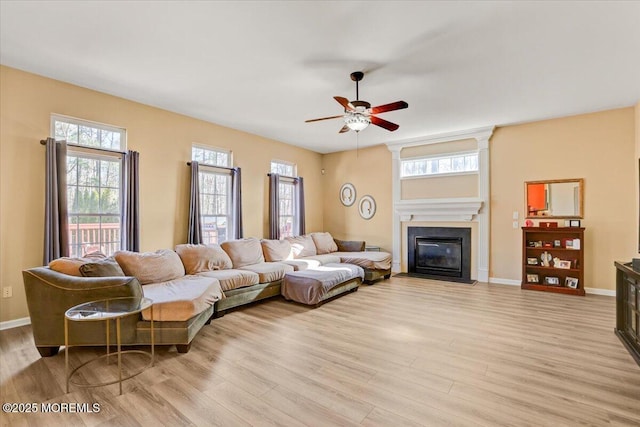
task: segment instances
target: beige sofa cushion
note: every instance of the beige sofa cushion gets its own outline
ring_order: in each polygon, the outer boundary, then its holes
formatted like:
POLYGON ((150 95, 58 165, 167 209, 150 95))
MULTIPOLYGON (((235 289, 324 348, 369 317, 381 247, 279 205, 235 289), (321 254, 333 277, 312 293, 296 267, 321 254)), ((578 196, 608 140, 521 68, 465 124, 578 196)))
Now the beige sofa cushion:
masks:
POLYGON ((316 232, 310 234, 316 247, 317 254, 326 254, 338 251, 338 248, 331 234, 327 232, 316 232))
POLYGON ((168 249, 164 249, 153 252, 146 252, 140 253, 128 251, 119 251, 114 254, 114 257, 126 275, 136 277, 142 285, 154 283, 170 281, 181 277, 185 275, 185 270, 181 260, 177 253, 168 249))
POLYGON ((275 262, 293 259, 292 247, 288 240, 274 240, 262 239, 261 242, 263 252, 266 262, 275 262))
POLYGON ((281 262, 294 267, 295 271, 302 271, 308 269, 310 269, 330 263, 341 263, 341 258, 332 254, 324 254, 320 255, 310 256, 293 260, 286 260, 281 262))
POLYGON ((294 259, 300 258, 308 256, 312 256, 317 254, 316 247, 313 240, 311 236, 307 235, 302 236, 297 236, 284 238, 291 244, 294 259))
POLYGON ((390 253, 379 251, 381 252, 373 252, 336 252, 332 254, 340 257, 342 263, 354 264, 364 268, 375 270, 387 270, 391 268, 392 257, 390 253))
POLYGON ((269 263, 265 262, 255 264, 253 265, 247 265, 240 268, 243 270, 251 271, 258 274, 260 283, 268 283, 283 279, 286 273, 295 271, 293 267, 284 263, 272 262, 269 263))
POLYGON ((232 240, 224 242, 221 245, 222 249, 227 253, 232 261, 233 267, 237 269, 247 265, 251 265, 261 263, 265 261, 262 250, 262 247, 259 240, 255 238, 245 238, 247 239, 232 240))
POLYGON ((197 274, 199 276, 216 278, 220 283, 222 291, 226 291, 238 288, 254 285, 259 283, 259 275, 251 271, 232 269, 228 269, 224 270, 206 271, 197 274))
POLYGON ((182 244, 176 246, 175 251, 180 257, 185 268, 186 274, 196 274, 205 271, 228 269, 232 268, 232 262, 227 253, 217 244, 182 244))
MULTIPOLYGON (((224 298, 219 282, 216 278, 193 276, 184 276, 178 279, 146 285, 142 288, 144 296, 153 300, 153 321, 185 321, 197 315, 218 301, 224 298)), ((151 320, 151 308, 142 312, 143 320, 151 320)))

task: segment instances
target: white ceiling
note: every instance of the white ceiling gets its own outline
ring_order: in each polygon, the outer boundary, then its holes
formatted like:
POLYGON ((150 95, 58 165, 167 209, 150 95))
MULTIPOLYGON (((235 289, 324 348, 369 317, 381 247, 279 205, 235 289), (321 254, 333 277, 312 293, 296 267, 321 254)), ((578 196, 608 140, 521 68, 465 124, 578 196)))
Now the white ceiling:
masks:
POLYGON ((640 2, 417 2, 383 1, 351 2, 289 1, 276 2, 114 1, 1 1, 0 6, 0 60, 2 64, 324 153, 356 148, 355 133, 339 134, 341 119, 307 124, 303 120, 340 114, 341 106, 332 98, 335 94, 355 100, 355 86, 348 74, 359 69, 367 73, 360 85, 360 98, 377 105, 405 99, 410 108, 380 115, 401 126, 395 133, 371 126, 359 134, 359 147, 485 126, 510 124, 634 105, 640 98, 640 2))

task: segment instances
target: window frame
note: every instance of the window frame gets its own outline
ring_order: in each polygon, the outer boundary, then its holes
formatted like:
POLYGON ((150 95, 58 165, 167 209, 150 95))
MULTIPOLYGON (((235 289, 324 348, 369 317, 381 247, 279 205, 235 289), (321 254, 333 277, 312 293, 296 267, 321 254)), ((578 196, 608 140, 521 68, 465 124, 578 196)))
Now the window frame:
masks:
POLYGON ((399 172, 401 180, 419 179, 439 177, 459 176, 466 175, 479 175, 479 150, 470 150, 472 151, 467 151, 443 153, 433 155, 409 157, 400 159, 400 168, 399 172), (477 169, 468 171, 463 171, 443 172, 403 176, 403 167, 405 162, 418 161, 440 160, 449 159, 453 160, 454 158, 465 157, 471 155, 475 155, 476 159, 477 169))
MULTIPOLYGON (((200 213, 200 221, 202 228, 203 244, 219 244, 225 241, 234 239, 236 237, 230 235, 235 228, 233 212, 234 211, 232 190, 233 191, 232 173, 233 169, 233 152, 229 150, 197 143, 192 143, 191 161, 197 161, 199 165, 199 191, 200 213), (226 201, 227 211, 225 215, 217 214, 203 214, 205 204, 203 199, 205 195, 210 195, 215 197, 217 193, 209 193, 203 194, 202 182, 203 174, 208 174, 216 176, 222 176, 227 178, 226 189, 226 201), (225 239, 220 241, 218 234, 213 242, 206 237, 205 224, 205 218, 218 218, 225 217, 227 225, 225 239), (228 162, 226 166, 202 162, 194 159, 194 148, 217 153, 223 153, 228 155, 228 162)), ((217 221, 214 221, 216 225, 217 230, 217 221)))
POLYGON ((274 173, 279 175, 280 179, 278 191, 279 212, 278 223, 278 227, 281 239, 287 237, 295 236, 295 230, 299 230, 299 223, 298 210, 296 207, 298 202, 297 198, 296 179, 298 178, 297 173, 297 164, 292 162, 274 159, 270 163, 270 173, 274 173), (283 214, 281 207, 282 200, 280 196, 281 192, 283 186, 291 186, 291 202, 292 214, 283 214), (279 174, 273 170, 273 165, 277 163, 292 168, 293 172, 293 176, 279 174), (291 233, 285 233, 285 231, 282 227, 282 219, 291 218, 291 233))
POLYGON ((233 151, 224 148, 211 146, 199 143, 192 143, 191 156, 191 161, 197 161, 201 165, 205 165, 211 167, 224 168, 233 169, 233 151), (228 154, 228 161, 226 165, 207 163, 203 161, 195 160, 193 150, 193 148, 217 153, 228 154))
POLYGON ((80 187, 85 187, 97 190, 100 198, 102 188, 116 188, 114 187, 103 187, 102 182, 101 169, 98 164, 98 181, 96 185, 80 185, 78 177, 71 185, 67 179, 65 190, 67 194, 67 215, 69 242, 69 256, 83 256, 92 251, 82 249, 98 245, 99 251, 111 256, 115 251, 124 249, 124 240, 125 218, 123 209, 125 201, 125 182, 126 178, 125 171, 125 153, 122 148, 126 145, 126 129, 104 124, 56 114, 52 114, 50 118, 51 134, 56 138, 56 122, 62 122, 112 132, 120 133, 120 146, 117 150, 112 148, 91 146, 67 141, 67 156, 65 160, 65 173, 68 177, 70 172, 69 165, 70 158, 83 159, 91 161, 115 161, 119 164, 118 185, 118 213, 102 212, 100 208, 95 212, 82 213, 73 210, 74 206, 70 204, 71 200, 68 196, 70 190, 75 191, 75 198, 79 193, 80 187), (97 241, 79 242, 81 217, 98 217, 97 227, 99 239, 97 241), (116 240, 103 240, 102 221, 103 217, 119 217, 119 232, 116 240), (105 249, 115 244, 112 251, 105 249), (72 239, 74 231, 76 238, 72 239))
POLYGON ((275 173, 280 175, 280 177, 294 179, 298 177, 297 168, 297 164, 293 162, 283 160, 273 159, 272 159, 270 163, 270 173, 275 173), (287 166, 292 167, 293 173, 292 175, 279 174, 278 172, 273 170, 273 167, 274 163, 287 166))
POLYGON ((68 146, 78 147, 82 147, 95 150, 101 150, 120 153, 125 153, 127 149, 127 132, 126 128, 116 126, 69 116, 68 116, 55 113, 51 114, 50 127, 50 134, 55 137, 56 133, 55 122, 57 121, 80 126, 91 127, 97 129, 120 134, 120 147, 116 149, 101 146, 99 147, 84 145, 77 142, 66 140, 68 146))

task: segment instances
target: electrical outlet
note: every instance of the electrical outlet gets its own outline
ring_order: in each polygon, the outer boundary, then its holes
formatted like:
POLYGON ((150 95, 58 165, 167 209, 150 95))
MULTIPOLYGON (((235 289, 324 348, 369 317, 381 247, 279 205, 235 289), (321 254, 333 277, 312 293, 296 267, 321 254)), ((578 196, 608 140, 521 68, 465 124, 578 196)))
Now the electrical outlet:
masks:
POLYGON ((518 221, 513 221, 512 226, 515 229, 519 228, 518 227, 518 221))
POLYGON ((514 220, 518 220, 519 218, 519 212, 517 211, 513 211, 512 219, 514 220))
POLYGON ((12 287, 4 287, 2 290, 2 298, 8 298, 12 297, 12 287))

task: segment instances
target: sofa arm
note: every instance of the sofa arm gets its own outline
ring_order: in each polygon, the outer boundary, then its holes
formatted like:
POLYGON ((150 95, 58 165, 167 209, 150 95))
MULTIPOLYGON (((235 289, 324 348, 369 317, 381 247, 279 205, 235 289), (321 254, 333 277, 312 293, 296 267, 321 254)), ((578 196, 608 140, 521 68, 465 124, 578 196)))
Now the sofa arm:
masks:
POLYGON ((45 267, 37 267, 23 271, 23 280, 34 339, 36 346, 58 346, 64 344, 64 313, 70 308, 81 303, 110 298, 127 297, 143 297, 142 288, 137 279, 133 277, 99 277, 93 278, 72 276, 57 272, 45 267))
POLYGON ((353 241, 339 240, 334 238, 335 243, 338 247, 338 252, 360 252, 365 250, 365 241, 353 241))

